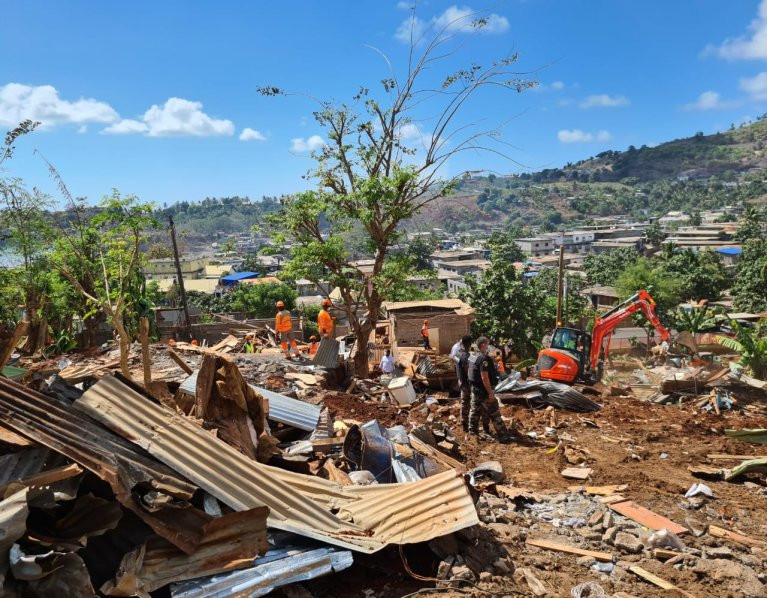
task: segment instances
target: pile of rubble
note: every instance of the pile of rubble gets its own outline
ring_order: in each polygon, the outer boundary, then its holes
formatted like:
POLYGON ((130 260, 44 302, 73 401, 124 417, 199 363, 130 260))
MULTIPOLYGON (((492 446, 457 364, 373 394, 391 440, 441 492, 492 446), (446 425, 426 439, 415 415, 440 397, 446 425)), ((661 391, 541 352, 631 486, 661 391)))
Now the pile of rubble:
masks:
POLYGON ((767 419, 760 419, 767 396, 757 383, 716 364, 641 366, 601 387, 571 387, 512 374, 497 387, 503 416, 516 441, 509 445, 468 437, 460 429, 459 405, 445 360, 418 353, 399 378, 350 379, 335 342, 321 344, 315 359, 286 360, 279 350, 247 355, 233 336, 209 348, 186 343, 145 347, 147 360, 136 346, 129 380, 116 372, 120 364, 114 351, 35 364, 22 384, 0 378, 0 593, 9 596, 260 596, 281 587, 285 595, 399 596, 415 590, 483 595, 653 596, 661 589, 684 595, 762 596, 766 590, 767 544, 760 504, 767 499, 767 456, 737 449, 739 443, 767 444, 767 419))

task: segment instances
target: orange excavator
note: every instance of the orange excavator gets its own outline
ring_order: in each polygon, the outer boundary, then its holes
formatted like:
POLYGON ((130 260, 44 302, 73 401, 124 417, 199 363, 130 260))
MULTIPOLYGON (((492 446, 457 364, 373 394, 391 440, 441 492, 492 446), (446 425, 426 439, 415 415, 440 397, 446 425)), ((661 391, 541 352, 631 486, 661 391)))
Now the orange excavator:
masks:
POLYGON ((571 384, 577 381, 592 385, 601 379, 604 359, 608 354, 612 334, 617 326, 635 313, 641 311, 652 324, 664 341, 669 341, 670 333, 661 323, 656 313, 657 305, 650 295, 644 290, 640 290, 637 294, 612 308, 596 320, 591 335, 577 328, 557 327, 553 332, 550 346, 540 351, 536 368, 539 378, 571 384))

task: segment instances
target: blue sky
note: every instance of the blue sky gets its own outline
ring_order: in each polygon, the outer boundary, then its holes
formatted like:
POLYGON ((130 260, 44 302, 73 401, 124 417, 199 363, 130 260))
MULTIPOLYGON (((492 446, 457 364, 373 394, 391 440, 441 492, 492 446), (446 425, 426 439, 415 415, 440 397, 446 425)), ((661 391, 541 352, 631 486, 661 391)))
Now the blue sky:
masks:
MULTIPOLYGON (((18 142, 16 155, 5 171, 51 193, 55 191, 35 148, 58 168, 73 194, 96 200, 115 187, 159 204, 223 195, 278 195, 307 186, 301 176, 311 164, 306 152, 324 135, 312 119, 313 104, 303 97, 265 98, 255 93, 258 85, 271 84, 322 98, 349 99, 361 85, 374 88, 388 72, 381 58, 365 45, 373 45, 388 55, 396 67, 405 65, 408 46, 397 38, 398 28, 411 17, 406 5, 396 1, 324 2, 197 2, 133 0, 129 3, 86 1, 0 0, 0 132, 26 117, 45 121, 43 129, 18 142)), ((467 107, 465 120, 508 121, 502 140, 513 145, 512 162, 493 155, 466 154, 448 163, 450 175, 469 168, 509 173, 562 165, 606 150, 653 144, 701 131, 712 132, 767 112, 767 0, 728 2, 718 0, 618 2, 611 0, 507 0, 489 4, 430 1, 417 4, 417 25, 426 26, 466 9, 490 14, 488 33, 458 33, 463 49, 444 64, 444 72, 472 62, 483 64, 512 50, 520 51, 519 69, 532 70, 541 87, 521 94, 489 94, 467 107)))

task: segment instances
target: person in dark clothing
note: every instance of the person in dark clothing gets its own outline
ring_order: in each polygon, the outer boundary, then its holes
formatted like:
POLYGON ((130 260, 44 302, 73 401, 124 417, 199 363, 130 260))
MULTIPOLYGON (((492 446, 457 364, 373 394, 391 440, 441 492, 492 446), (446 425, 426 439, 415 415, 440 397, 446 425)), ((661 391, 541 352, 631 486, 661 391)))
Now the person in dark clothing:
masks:
POLYGON ((501 416, 498 402, 494 394, 494 389, 498 382, 498 375, 493 358, 487 352, 489 341, 486 337, 480 337, 477 341, 478 351, 468 358, 469 366, 468 376, 471 389, 471 405, 469 417, 469 434, 479 435, 479 421, 484 411, 491 420, 498 436, 504 440, 508 438, 508 431, 501 416))
POLYGON ((461 401, 461 408, 460 412, 463 431, 468 433, 468 427, 471 398, 471 389, 468 376, 469 366, 469 352, 471 347, 472 339, 470 335, 466 335, 461 338, 461 344, 457 353, 454 357, 457 379, 459 384, 461 401))

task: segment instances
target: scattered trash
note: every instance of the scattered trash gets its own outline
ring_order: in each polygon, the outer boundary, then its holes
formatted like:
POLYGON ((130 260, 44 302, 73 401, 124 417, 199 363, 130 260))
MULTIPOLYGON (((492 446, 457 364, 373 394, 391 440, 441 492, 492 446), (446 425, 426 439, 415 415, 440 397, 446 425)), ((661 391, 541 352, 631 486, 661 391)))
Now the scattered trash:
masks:
POLYGON ((714 498, 713 492, 710 487, 704 484, 700 483, 695 483, 687 491, 684 496, 688 498, 696 496, 700 494, 704 495, 710 498, 714 498))
POLYGON ((684 544, 674 532, 664 528, 664 529, 656 531, 649 536, 647 540, 647 545, 652 548, 672 548, 679 551, 683 551, 686 548, 684 544))
MULTIPOLYGON (((607 598, 607 594, 602 587, 595 582, 586 582, 576 586, 571 589, 571 598, 607 598)), ((612 564, 610 564, 611 570, 612 572, 612 564)))

